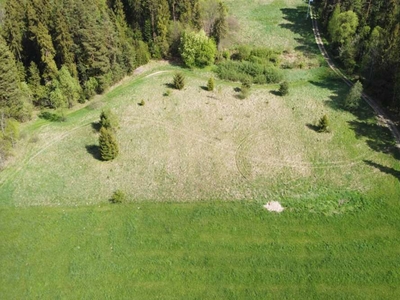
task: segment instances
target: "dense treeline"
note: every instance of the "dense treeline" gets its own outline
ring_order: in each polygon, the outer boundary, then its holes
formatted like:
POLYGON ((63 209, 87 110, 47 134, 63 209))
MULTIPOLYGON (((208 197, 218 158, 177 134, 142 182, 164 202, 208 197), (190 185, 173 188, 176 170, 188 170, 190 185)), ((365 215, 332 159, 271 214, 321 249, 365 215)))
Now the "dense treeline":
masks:
POLYGON ((400 0, 315 0, 324 29, 328 32, 334 54, 339 58, 348 72, 361 74, 364 84, 374 96, 380 99, 384 105, 399 113, 400 109, 400 0))
POLYGON ((150 58, 168 58, 180 56, 181 47, 181 37, 190 32, 204 32, 212 43, 218 44, 227 32, 226 18, 227 14, 226 6, 219 0, 73 0, 31 0, 23 1, 7 0, 0 15, 0 164, 14 140, 10 135, 10 126, 15 127, 16 121, 28 120, 34 107, 64 110, 71 107, 78 102, 84 102, 95 94, 103 92, 109 86, 134 70, 137 66, 147 63, 150 58))

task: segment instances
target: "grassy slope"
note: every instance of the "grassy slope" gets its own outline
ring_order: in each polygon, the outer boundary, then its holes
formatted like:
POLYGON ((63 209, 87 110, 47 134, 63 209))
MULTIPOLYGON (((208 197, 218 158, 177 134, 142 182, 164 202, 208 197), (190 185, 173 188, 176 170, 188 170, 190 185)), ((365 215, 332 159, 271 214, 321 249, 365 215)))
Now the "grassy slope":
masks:
MULTIPOLYGON (((398 200, 400 193, 400 164, 390 153, 390 135, 376 123, 367 107, 357 116, 342 111, 338 105, 347 91, 340 81, 335 80, 324 66, 311 69, 285 71, 292 85, 291 94, 283 99, 273 94, 276 86, 254 88, 251 98, 243 101, 235 99, 234 84, 217 82, 221 90, 212 95, 201 89, 210 75, 207 71, 186 72, 190 83, 184 92, 175 92, 169 97, 162 97, 172 73, 162 73, 144 78, 155 71, 173 71, 178 67, 156 64, 135 79, 127 82, 97 100, 88 108, 71 113, 66 124, 50 123, 40 120, 25 127, 25 133, 33 136, 16 156, 20 161, 1 173, 0 184, 2 242, 0 248, 0 298, 94 298, 108 296, 112 298, 219 298, 352 298, 391 299, 399 297, 399 215, 398 200), (97 143, 97 136, 90 126, 98 118, 101 107, 111 106, 120 116, 121 128, 118 134, 122 152, 116 162, 106 164, 96 161, 84 147, 97 143), (122 188, 136 199, 159 202, 139 202, 118 206, 104 204, 115 188, 122 188), (332 121, 333 134, 318 134, 305 126, 327 111, 332 121), (280 199, 290 209, 277 217, 261 210, 261 202, 280 199), (224 203, 219 202, 161 203, 166 200, 185 200, 239 199, 248 201, 224 203), (330 213, 348 209, 354 212, 328 217, 317 214, 310 214, 308 210, 330 213), (136 106, 142 96, 147 104, 143 107, 136 106), (338 200, 349 200, 339 208, 338 200)), ((309 24, 303 17, 304 9, 293 9, 303 1, 247 1, 227 1, 242 26, 238 41, 276 46, 290 51, 303 51, 306 63, 318 60, 309 24)))

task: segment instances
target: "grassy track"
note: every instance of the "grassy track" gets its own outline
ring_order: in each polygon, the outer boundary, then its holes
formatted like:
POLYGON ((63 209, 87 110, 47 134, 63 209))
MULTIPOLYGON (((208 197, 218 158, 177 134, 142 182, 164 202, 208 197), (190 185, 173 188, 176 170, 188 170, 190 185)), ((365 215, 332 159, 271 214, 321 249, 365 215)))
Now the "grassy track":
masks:
POLYGON ((69 114, 65 123, 53 123, 39 119, 23 126, 23 138, 12 162, 0 174, 0 299, 38 298, 203 299, 286 299, 399 299, 400 239, 400 155, 395 150, 390 132, 376 121, 369 107, 364 105, 356 115, 343 110, 341 103, 349 89, 323 64, 313 40, 310 21, 305 19, 304 1, 254 1, 228 0, 230 11, 241 25, 233 41, 268 46, 286 50, 282 60, 303 62, 303 68, 284 70, 286 79, 290 82, 290 95, 283 97, 276 94, 277 85, 253 86, 249 98, 240 101, 234 89, 240 84, 216 80, 217 90, 211 93, 203 89, 212 74, 210 70, 184 70, 188 83, 183 91, 172 91, 171 96, 164 96, 174 72, 181 67, 162 62, 151 63, 143 68, 143 72, 125 80, 111 91, 69 114), (121 128, 116 132, 122 154, 114 161, 106 163, 96 159, 97 132, 94 125, 102 108, 111 108, 119 117, 121 128), (331 120, 332 133, 320 134, 311 125, 326 112, 331 120), (287 209, 280 215, 269 214, 260 206, 270 200, 279 200, 287 209), (129 196, 129 204, 109 205, 108 200, 115 189, 122 189, 129 196), (143 98, 145 106, 137 105, 143 98))

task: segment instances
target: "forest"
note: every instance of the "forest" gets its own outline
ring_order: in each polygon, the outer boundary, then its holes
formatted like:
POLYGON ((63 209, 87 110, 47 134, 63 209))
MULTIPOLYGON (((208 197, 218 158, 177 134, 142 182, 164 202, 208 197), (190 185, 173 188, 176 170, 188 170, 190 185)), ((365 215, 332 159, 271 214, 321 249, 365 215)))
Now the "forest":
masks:
POLYGON ((8 0, 5 4, 0 16, 1 31, 0 44, 0 161, 5 159, 18 136, 18 123, 30 120, 34 108, 49 108, 58 110, 62 116, 64 111, 78 102, 83 103, 98 93, 102 92, 139 66, 147 63, 149 59, 174 58, 179 56, 180 37, 188 30, 188 37, 193 32, 202 30, 217 43, 227 31, 226 19, 227 11, 225 5, 217 0, 186 0, 182 1, 170 0, 89 0, 85 1, 73 0, 38 0, 18 1, 8 0))
POLYGON ((320 23, 325 30, 329 39, 331 50, 348 74, 359 76, 367 92, 396 114, 400 112, 400 0, 316 0, 320 23))

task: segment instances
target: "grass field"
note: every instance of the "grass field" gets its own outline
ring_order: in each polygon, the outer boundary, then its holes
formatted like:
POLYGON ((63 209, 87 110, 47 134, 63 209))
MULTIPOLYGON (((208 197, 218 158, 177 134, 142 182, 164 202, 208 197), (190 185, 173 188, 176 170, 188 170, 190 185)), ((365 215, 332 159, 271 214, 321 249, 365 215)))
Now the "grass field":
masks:
POLYGON ((253 86, 249 98, 240 101, 235 90, 240 84, 216 80, 216 92, 208 92, 204 88, 209 77, 215 75, 209 70, 187 70, 165 62, 152 62, 102 96, 68 114, 66 122, 60 123, 38 119, 24 126, 21 141, 13 161, 0 174, 0 224, 2 231, 0 249, 0 299, 37 298, 207 299, 214 298, 243 299, 285 298, 290 299, 392 299, 399 298, 400 268, 400 162, 389 131, 378 123, 369 107, 364 105, 356 115, 343 110, 341 105, 348 89, 321 61, 313 41, 310 21, 305 19, 304 1, 253 1, 229 0, 230 11, 240 25, 232 42, 262 45, 285 50, 283 60, 303 59, 305 68, 285 70, 285 77, 290 83, 290 95, 282 97, 277 94, 278 85, 253 86), (111 108, 119 118, 121 128, 116 132, 121 152, 114 162, 102 162, 97 159, 98 134, 95 127, 103 108, 111 108), (184 71, 188 83, 183 91, 172 90, 169 96, 165 96, 176 70, 184 71), (325 113, 331 120, 332 133, 317 133, 312 126, 325 113), (271 200, 279 200, 286 209, 281 215, 272 215, 263 210, 262 205, 271 200), (112 206, 108 200, 117 188, 128 194, 129 202, 112 206), (144 107, 137 104, 142 100, 146 101, 144 107))

